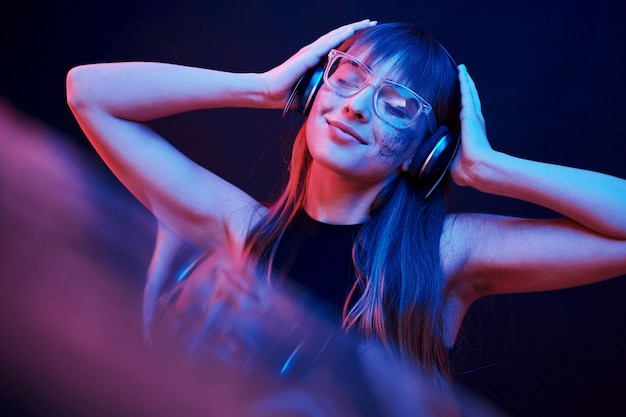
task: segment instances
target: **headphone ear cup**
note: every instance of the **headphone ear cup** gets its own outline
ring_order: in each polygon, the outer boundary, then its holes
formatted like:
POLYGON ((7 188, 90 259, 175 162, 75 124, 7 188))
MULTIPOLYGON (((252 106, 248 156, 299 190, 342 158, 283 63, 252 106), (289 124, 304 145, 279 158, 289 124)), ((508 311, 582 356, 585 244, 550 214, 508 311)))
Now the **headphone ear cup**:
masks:
POLYGON ((452 134, 446 126, 442 125, 429 137, 425 139, 418 149, 409 167, 409 175, 417 181, 421 185, 432 185, 431 192, 439 183, 443 178, 455 156, 459 143, 459 139, 458 135, 452 134))
POLYGON ((317 66, 306 72, 300 79, 294 88, 293 96, 294 94, 297 106, 297 110, 304 115, 307 116, 310 111, 311 107, 319 89, 323 83, 324 66, 317 66))

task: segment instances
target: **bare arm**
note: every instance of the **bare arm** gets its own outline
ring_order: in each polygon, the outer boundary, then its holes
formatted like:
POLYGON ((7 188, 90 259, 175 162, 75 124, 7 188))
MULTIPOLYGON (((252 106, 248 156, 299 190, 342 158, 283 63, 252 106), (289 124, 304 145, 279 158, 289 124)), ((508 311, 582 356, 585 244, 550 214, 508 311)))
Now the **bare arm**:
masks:
POLYGON ((164 116, 191 110, 235 104, 231 96, 238 96, 240 105, 259 103, 261 94, 252 74, 239 75, 159 63, 120 63, 91 65, 74 68, 68 75, 68 101, 81 127, 103 160, 131 192, 162 221, 183 237, 203 245, 219 244, 225 237, 225 230, 229 229, 241 239, 259 205, 240 190, 191 161, 142 122, 164 116))
POLYGON ((510 197, 534 203, 558 212, 592 230, 611 237, 626 239, 626 180, 595 172, 526 160, 494 151, 488 144, 480 102, 474 83, 464 68, 460 72, 462 98, 462 151, 456 160, 452 172, 454 180, 459 185, 473 187, 483 192, 510 197))
POLYGON ((460 74, 462 97, 462 150, 454 163, 452 174, 456 183, 486 192, 531 202, 546 207, 563 215, 560 219, 538 220, 520 219, 486 215, 460 215, 448 221, 442 245, 449 255, 445 266, 457 288, 464 288, 465 297, 470 302, 483 295, 502 293, 549 290, 585 284, 626 274, 626 180, 594 172, 520 159, 492 150, 487 140, 477 92, 469 75, 461 68, 460 74))
POLYGON ((156 245, 148 273, 144 296, 144 315, 147 337, 155 311, 158 296, 168 276, 170 264, 184 243, 191 242, 203 248, 228 247, 235 252, 242 249, 248 231, 266 211, 261 205, 241 190, 193 162, 143 123, 150 120, 187 111, 226 107, 282 108, 287 101, 291 87, 308 68, 317 64, 322 56, 357 30, 374 24, 366 20, 335 29, 304 48, 283 64, 263 74, 237 74, 170 64, 139 62, 87 65, 72 69, 67 76, 67 96, 69 105, 84 132, 106 164, 120 180, 159 219, 156 245))
POLYGON ((357 30, 372 24, 367 20, 335 29, 301 50, 283 64, 263 74, 239 74, 160 63, 136 62, 88 65, 72 68, 67 77, 68 103, 81 127, 103 160, 131 192, 166 225, 180 237, 204 245, 218 245, 228 238, 242 242, 250 226, 258 220, 264 209, 247 194, 191 161, 143 123, 156 118, 188 111, 221 107, 281 108, 285 104, 291 87, 305 70, 316 64, 325 53, 357 30))

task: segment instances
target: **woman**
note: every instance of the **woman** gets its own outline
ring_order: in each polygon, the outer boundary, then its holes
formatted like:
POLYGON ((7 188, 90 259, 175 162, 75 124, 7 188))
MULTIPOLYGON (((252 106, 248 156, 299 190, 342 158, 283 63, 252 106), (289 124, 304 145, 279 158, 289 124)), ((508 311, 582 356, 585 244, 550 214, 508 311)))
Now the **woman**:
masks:
POLYGON ((486 295, 556 289, 594 282, 626 273, 626 181, 598 173, 524 160, 494 151, 488 143, 476 87, 463 65, 456 68, 443 48, 428 35, 411 26, 396 24, 381 25, 365 20, 330 31, 279 66, 263 74, 237 74, 158 63, 124 63, 87 65, 72 69, 68 75, 68 102, 85 133, 111 170, 160 221, 158 239, 146 289, 146 314, 148 318, 163 279, 161 272, 177 248, 179 239, 193 242, 208 250, 226 246, 241 257, 274 272, 297 275, 298 254, 290 259, 289 246, 307 224, 348 230, 353 251, 347 281, 341 289, 344 325, 399 347, 407 356, 419 360, 426 368, 449 376, 448 349, 453 346, 465 312, 475 300, 486 295), (267 208, 236 187, 187 159, 142 122, 191 110, 225 107, 284 108, 292 87, 305 72, 326 58, 350 63, 341 77, 329 70, 295 143, 289 184, 277 203, 267 208), (460 131, 461 145, 450 169, 451 177, 458 185, 538 204, 564 215, 561 219, 535 220, 480 214, 446 214, 442 187, 416 183, 409 175, 420 144, 440 125, 447 125, 452 132, 460 131), (356 69, 368 74, 365 80, 353 81, 356 69), (412 98, 399 105, 391 100, 400 96, 412 98))

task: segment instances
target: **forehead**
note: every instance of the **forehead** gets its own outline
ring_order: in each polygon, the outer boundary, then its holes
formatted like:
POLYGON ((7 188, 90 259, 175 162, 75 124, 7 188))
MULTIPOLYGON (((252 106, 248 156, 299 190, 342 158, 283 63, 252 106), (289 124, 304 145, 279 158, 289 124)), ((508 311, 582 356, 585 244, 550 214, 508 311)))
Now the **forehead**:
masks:
POLYGON ((369 67, 378 78, 389 80, 404 84, 410 81, 406 71, 403 68, 399 53, 387 55, 383 57, 375 54, 372 49, 364 46, 353 46, 345 52, 356 58, 361 62, 369 67))

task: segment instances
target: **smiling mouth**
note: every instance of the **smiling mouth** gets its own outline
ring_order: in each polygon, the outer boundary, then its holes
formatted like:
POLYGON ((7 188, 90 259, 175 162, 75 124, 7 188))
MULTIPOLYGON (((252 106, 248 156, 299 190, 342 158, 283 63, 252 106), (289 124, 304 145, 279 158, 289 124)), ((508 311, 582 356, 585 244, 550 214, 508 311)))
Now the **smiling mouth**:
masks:
POLYGON ((353 129, 349 126, 341 122, 331 120, 327 120, 328 125, 335 129, 339 131, 344 135, 350 136, 354 140, 362 144, 367 144, 365 140, 353 129))

